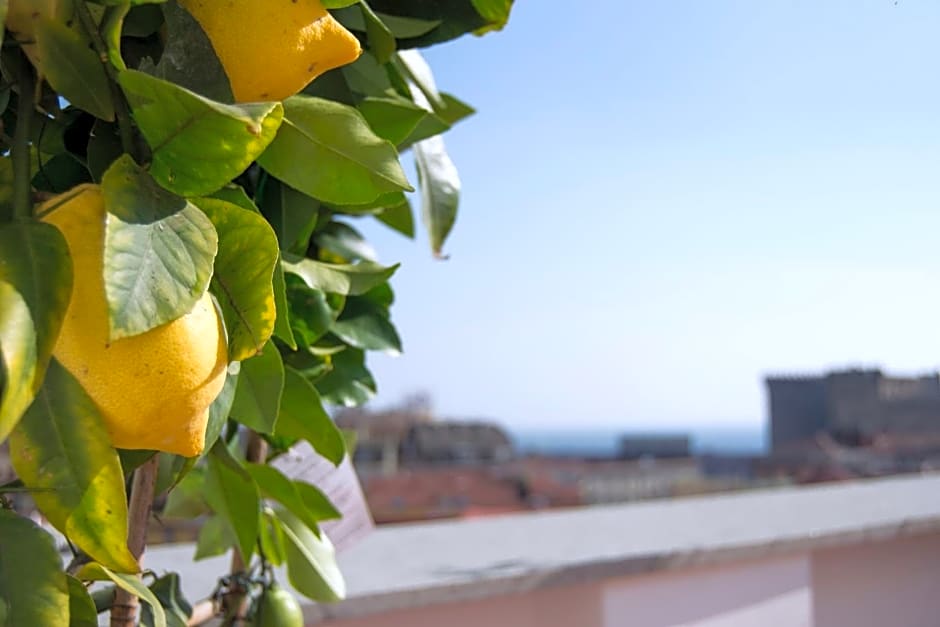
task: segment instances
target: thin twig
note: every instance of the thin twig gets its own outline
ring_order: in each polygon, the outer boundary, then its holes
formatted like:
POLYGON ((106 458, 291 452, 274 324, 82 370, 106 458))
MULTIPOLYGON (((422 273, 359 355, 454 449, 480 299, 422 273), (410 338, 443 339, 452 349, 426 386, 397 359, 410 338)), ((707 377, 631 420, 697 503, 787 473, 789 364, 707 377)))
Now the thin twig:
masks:
POLYGON ((119 85, 118 78, 118 70, 111 62, 108 48, 84 0, 75 3, 78 17, 89 36, 107 75, 112 102, 117 120, 122 147, 124 151, 139 160, 134 139, 132 122, 129 108, 124 94, 119 85))
MULTIPOLYGON (((238 583, 238 578, 234 576, 245 572, 247 565, 237 548, 233 552, 230 572, 233 576, 233 584, 223 600, 224 609, 227 617, 223 626, 244 624, 245 618, 248 608, 248 590, 242 585, 238 583)), ((263 462, 267 454, 267 442, 256 432, 252 430, 249 436, 246 452, 246 462, 259 463, 263 462)))
MULTIPOLYGON (((155 455, 135 471, 130 497, 128 517, 128 548, 139 563, 145 547, 147 527, 151 512, 158 471, 159 456, 155 455)), ((139 601, 137 597, 121 589, 117 589, 111 613, 110 627, 133 627, 136 623, 139 601)))
POLYGON ((30 217, 32 208, 31 195, 30 148, 30 128, 34 110, 34 83, 32 75, 32 69, 21 52, 13 57, 18 59, 15 70, 18 91, 17 114, 17 120, 11 150, 12 165, 14 174, 13 189, 13 213, 15 217, 22 218, 30 217))

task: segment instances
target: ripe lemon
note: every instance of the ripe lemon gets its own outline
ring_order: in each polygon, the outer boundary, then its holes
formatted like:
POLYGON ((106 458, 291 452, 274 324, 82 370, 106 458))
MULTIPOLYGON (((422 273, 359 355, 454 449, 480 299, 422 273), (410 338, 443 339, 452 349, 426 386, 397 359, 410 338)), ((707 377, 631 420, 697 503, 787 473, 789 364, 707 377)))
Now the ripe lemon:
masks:
POLYGON ((227 346, 221 322, 209 295, 204 295, 190 312, 178 319, 136 336, 109 341, 109 323, 103 276, 103 248, 107 216, 101 191, 97 185, 82 185, 42 205, 37 211, 41 215, 48 210, 43 220, 54 225, 63 233, 71 253, 74 274, 72 294, 60 334, 53 352, 55 357, 77 378, 102 413, 113 445, 118 448, 159 450, 193 457, 203 451, 209 406, 223 387, 227 362, 227 346))
POLYGON ((319 0, 180 0, 180 4, 195 18, 207 35, 228 76, 236 102, 282 100, 300 91, 315 78, 326 71, 355 61, 362 52, 358 40, 328 13, 319 0))

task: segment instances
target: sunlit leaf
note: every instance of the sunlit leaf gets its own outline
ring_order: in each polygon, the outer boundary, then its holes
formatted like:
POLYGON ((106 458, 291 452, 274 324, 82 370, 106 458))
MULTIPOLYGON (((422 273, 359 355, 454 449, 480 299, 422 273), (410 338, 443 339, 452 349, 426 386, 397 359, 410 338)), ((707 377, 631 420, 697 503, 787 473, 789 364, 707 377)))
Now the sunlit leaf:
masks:
POLYGON ((361 294, 386 281, 393 275, 398 268, 398 264, 386 267, 370 262, 362 262, 355 264, 330 264, 307 259, 303 259, 295 262, 284 261, 284 267, 287 272, 295 274, 303 279, 309 287, 332 293, 347 295, 356 295, 361 294))
POLYGON ((211 220, 218 235, 218 252, 215 261, 211 286, 220 303, 227 329, 229 357, 230 361, 241 361, 260 352, 274 330, 276 315, 272 278, 279 254, 277 239, 268 222, 258 213, 244 209, 238 205, 213 198, 198 198, 192 200, 211 220))
POLYGON ((296 96, 284 101, 285 117, 275 139, 258 160, 265 169, 295 189, 326 202, 341 204, 367 203, 387 192, 412 189, 399 163, 396 150, 390 143, 374 134, 361 114, 352 107, 324 99, 304 96, 296 96))
POLYGON ((105 290, 109 307, 109 318, 112 340, 139 334, 181 317, 190 311, 207 290, 218 245, 217 235, 211 221, 192 203, 163 189, 126 154, 116 161, 104 175, 102 187, 108 218, 105 237, 104 268, 105 290))
POLYGON ((26 486, 35 490, 33 497, 38 508, 49 522, 94 559, 120 572, 138 572, 137 561, 127 548, 127 510, 124 478, 117 453, 110 445, 108 434, 99 411, 74 377, 54 359, 50 364, 43 387, 11 436, 10 442, 11 458, 17 474, 26 486))
POLYGON ((63 236, 51 225, 31 221, 12 223, 0 226, 0 348, 2 395, 0 399, 0 442, 5 440, 33 399, 41 384, 67 308, 72 286, 72 270, 68 247, 63 236))
POLYGON ((280 103, 256 103, 237 105, 220 104, 173 84, 133 70, 120 73, 120 83, 130 103, 134 118, 151 148, 153 159, 151 174, 167 189, 184 196, 206 195, 220 188, 247 168, 272 143, 284 113, 280 103))
POLYGON ((324 533, 318 538, 301 520, 285 509, 278 507, 275 511, 285 538, 287 570, 290 583, 297 591, 313 600, 325 602, 337 601, 345 597, 346 589, 344 580, 336 562, 334 549, 328 537, 324 533))
POLYGON ((410 202, 406 201, 398 205, 384 209, 374 217, 396 231, 409 238, 414 238, 415 230, 413 212, 410 202))
POLYGON ((166 616, 162 606, 152 591, 143 584, 140 579, 134 576, 114 572, 99 563, 89 563, 80 568, 77 575, 81 579, 97 581, 111 580, 120 588, 136 596, 150 605, 153 611, 153 627, 167 627, 166 616))
POLYGON ((447 153, 443 140, 439 135, 416 143, 413 147, 416 165, 418 170, 422 201, 422 216, 424 224, 429 234, 432 250, 435 255, 440 256, 445 241, 452 229, 456 219, 460 190, 460 182, 457 170, 447 153))

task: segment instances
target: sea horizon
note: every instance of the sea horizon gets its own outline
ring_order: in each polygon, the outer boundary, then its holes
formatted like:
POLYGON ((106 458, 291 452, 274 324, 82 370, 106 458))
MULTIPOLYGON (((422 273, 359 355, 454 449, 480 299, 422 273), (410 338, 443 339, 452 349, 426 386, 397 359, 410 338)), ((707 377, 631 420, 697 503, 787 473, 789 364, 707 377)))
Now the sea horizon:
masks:
POLYGON ((711 427, 701 427, 657 429, 602 427, 588 427, 580 429, 560 427, 538 428, 508 428, 510 435, 517 449, 524 454, 544 454, 566 456, 613 457, 617 455, 621 438, 631 436, 668 435, 690 435, 692 451, 697 454, 752 455, 766 454, 768 448, 768 437, 764 425, 719 425, 711 427))

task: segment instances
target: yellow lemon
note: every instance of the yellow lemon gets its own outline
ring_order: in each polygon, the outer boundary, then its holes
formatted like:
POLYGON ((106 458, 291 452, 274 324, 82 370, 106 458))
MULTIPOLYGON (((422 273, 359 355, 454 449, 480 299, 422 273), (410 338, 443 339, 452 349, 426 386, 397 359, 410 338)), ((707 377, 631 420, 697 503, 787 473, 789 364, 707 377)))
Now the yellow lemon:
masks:
POLYGON ((180 4, 189 11, 208 36, 228 77, 237 102, 282 100, 300 91, 315 78, 326 71, 355 61, 362 52, 358 40, 328 13, 319 0, 180 0, 180 4))
POLYGON ((158 450, 192 457, 203 451, 209 406, 223 387, 227 362, 227 346, 221 322, 209 294, 204 295, 190 312, 178 319, 136 336, 109 341, 109 323, 103 276, 103 248, 107 216, 101 191, 97 185, 82 185, 42 205, 36 212, 62 232, 70 249, 74 273, 72 295, 53 355, 77 378, 102 413, 113 444, 117 448, 158 450))

